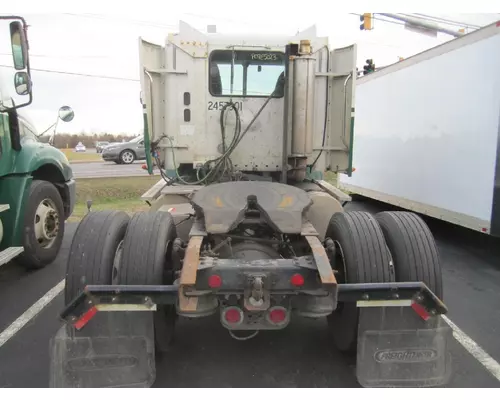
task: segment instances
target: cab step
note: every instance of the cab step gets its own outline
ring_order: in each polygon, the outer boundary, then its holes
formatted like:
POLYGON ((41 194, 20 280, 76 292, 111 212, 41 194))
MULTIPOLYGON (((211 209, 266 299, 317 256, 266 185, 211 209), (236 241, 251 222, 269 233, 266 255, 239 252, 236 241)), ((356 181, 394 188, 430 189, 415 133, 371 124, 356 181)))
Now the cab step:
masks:
POLYGON ((2 212, 10 209, 10 205, 8 204, 0 204, 0 212, 2 212))
POLYGON ((10 247, 0 252, 0 266, 4 265, 23 252, 23 247, 10 247))

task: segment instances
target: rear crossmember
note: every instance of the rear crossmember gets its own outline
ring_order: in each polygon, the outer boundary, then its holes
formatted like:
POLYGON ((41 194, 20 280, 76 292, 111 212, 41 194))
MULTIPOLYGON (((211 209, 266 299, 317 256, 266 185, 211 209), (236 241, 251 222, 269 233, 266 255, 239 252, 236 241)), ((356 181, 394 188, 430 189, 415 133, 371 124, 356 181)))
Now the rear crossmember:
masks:
MULTIPOLYGON (((72 325, 78 330, 82 329, 98 312, 149 311, 156 311, 156 305, 177 304, 181 287, 177 285, 88 285, 81 294, 70 303, 60 314, 61 318, 72 325)), ((386 283, 334 284, 338 302, 356 302, 358 307, 411 307, 422 319, 426 320, 433 316, 447 313, 447 308, 439 298, 422 282, 392 282, 386 283)), ((188 289, 184 288, 186 296, 188 289)), ((302 290, 296 290, 297 295, 302 290)))

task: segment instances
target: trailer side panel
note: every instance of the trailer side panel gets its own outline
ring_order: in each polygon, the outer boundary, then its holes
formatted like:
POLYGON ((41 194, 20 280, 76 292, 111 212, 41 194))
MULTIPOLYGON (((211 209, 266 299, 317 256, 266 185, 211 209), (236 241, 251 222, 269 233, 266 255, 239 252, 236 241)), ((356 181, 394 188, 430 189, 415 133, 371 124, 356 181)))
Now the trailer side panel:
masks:
MULTIPOLYGON (((340 181, 343 188, 484 232, 490 232, 491 217, 500 218, 499 211, 494 212, 493 205, 499 124, 500 96, 500 33, 500 29, 491 33, 493 27, 488 27, 484 38, 481 32, 474 33, 479 39, 460 38, 432 50, 435 54, 430 57, 423 53, 408 61, 407 66, 394 66, 393 71, 383 70, 359 80, 357 88, 357 115, 354 139, 354 166, 356 170, 351 178, 342 174, 340 181)), ((500 193, 495 204, 499 207, 500 193)))

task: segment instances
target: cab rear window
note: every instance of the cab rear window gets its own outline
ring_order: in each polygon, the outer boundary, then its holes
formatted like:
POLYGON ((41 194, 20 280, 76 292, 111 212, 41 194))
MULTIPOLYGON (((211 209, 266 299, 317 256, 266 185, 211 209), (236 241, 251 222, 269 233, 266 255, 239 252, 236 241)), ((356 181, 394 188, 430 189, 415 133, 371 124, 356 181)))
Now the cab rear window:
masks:
POLYGON ((209 81, 209 90, 212 96, 253 97, 268 97, 275 92, 274 97, 283 97, 284 65, 285 53, 265 51, 220 50, 214 50, 210 56, 209 81))

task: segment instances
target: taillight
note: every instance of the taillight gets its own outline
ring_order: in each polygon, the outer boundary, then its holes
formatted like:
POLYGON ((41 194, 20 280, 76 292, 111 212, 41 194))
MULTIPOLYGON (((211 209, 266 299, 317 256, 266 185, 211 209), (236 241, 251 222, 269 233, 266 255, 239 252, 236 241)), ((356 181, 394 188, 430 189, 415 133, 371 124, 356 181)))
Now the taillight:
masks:
POLYGON ((304 278, 302 275, 298 274, 294 274, 291 278, 290 281, 293 286, 300 287, 304 285, 304 278))
POLYGON ((285 322, 287 318, 287 310, 283 307, 282 307, 276 306, 278 307, 273 307, 269 310, 268 314, 268 318, 270 322, 277 325, 285 322))
POLYGON ((226 323, 232 325, 241 323, 243 320, 243 312, 240 308, 236 307, 227 307, 223 312, 223 318, 226 323))
POLYGON ((217 288, 221 287, 222 283, 222 280, 220 276, 218 275, 211 275, 208 279, 208 283, 209 287, 214 289, 217 288))
POLYGON ((425 321, 427 321, 430 317, 426 310, 425 309, 421 304, 413 302, 411 306, 414 311, 425 321))

